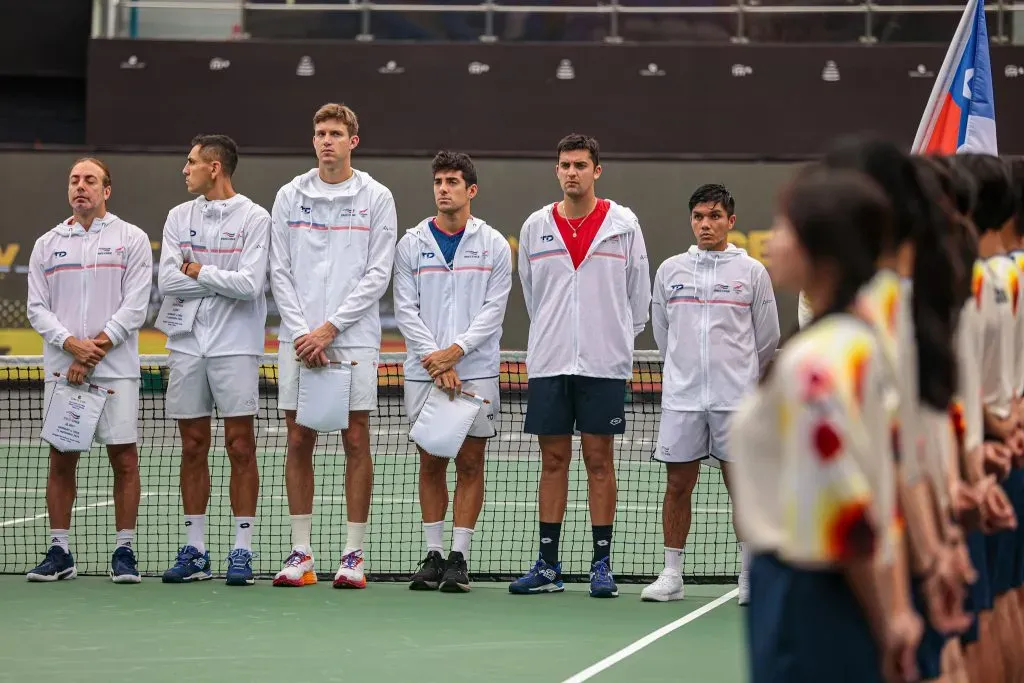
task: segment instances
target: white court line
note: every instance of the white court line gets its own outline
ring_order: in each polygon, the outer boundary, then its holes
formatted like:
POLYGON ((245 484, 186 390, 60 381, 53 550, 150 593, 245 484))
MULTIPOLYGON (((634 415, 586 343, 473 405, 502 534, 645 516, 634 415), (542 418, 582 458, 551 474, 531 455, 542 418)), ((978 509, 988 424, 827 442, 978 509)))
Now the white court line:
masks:
POLYGON ((562 683, 581 683, 593 677, 672 632, 706 614, 737 596, 739 588, 735 588, 711 602, 685 615, 679 619, 653 632, 569 678, 562 683))
MULTIPOLYGON (((29 523, 48 516, 48 512, 44 512, 31 517, 17 519, 0 522, 0 527, 14 526, 20 524, 29 523)), ((72 513, 86 511, 92 509, 111 506, 116 503, 112 498, 104 501, 82 506, 77 506, 72 508, 72 513)), ((140 497, 143 499, 153 494, 146 493, 142 493, 140 497)))

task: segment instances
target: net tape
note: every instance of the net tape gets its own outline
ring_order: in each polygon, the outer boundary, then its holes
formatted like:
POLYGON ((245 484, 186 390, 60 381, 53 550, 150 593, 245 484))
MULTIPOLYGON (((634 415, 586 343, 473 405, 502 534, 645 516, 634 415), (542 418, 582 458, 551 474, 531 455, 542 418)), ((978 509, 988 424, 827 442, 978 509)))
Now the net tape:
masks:
MULTIPOLYGON (((537 492, 541 463, 536 438, 523 432, 526 402, 525 352, 503 352, 500 378, 501 406, 496 421, 498 436, 489 441, 485 459, 485 499, 468 558, 473 579, 508 581, 526 572, 538 555, 537 492)), ((42 422, 43 369, 41 357, 0 357, 0 541, 4 546, 0 573, 23 573, 38 563, 46 547, 49 524, 46 509, 48 446, 38 438, 42 422)), ((418 491, 419 456, 411 440, 402 398, 402 353, 381 353, 378 371, 378 408, 371 416, 371 452, 374 464, 371 510, 364 546, 369 580, 407 580, 425 554, 418 491)), ((650 459, 656 445, 660 413, 661 362, 656 351, 637 351, 626 397, 626 434, 615 438, 615 466, 618 489, 612 551, 613 570, 619 583, 645 582, 657 577, 664 561, 661 513, 665 482, 665 465, 650 459)), ((180 438, 175 421, 165 417, 163 400, 168 378, 167 355, 141 356, 139 446, 142 493, 134 548, 143 576, 159 575, 171 565, 184 536, 179 486, 180 438)), ((276 400, 277 358, 272 353, 261 358, 260 407, 256 422, 260 491, 253 545, 255 575, 265 579, 279 570, 292 545, 285 482, 286 427, 276 400)), ((683 574, 692 582, 734 581, 739 568, 728 495, 716 467, 703 467, 693 495, 693 517, 684 559, 683 574)), ((114 542, 113 476, 102 447, 96 446, 79 461, 70 543, 80 575, 106 575, 114 542)), ((320 434, 314 454, 315 488, 312 541, 319 574, 330 576, 340 560, 346 534, 344 451, 339 433, 320 434)), ((567 505, 560 541, 560 559, 566 581, 587 581, 592 551, 585 468, 575 436, 567 505)), ((223 573, 235 535, 229 497, 230 466, 224 448, 222 426, 215 417, 209 459, 211 491, 207 514, 206 543, 216 572, 223 573)), ((456 468, 450 464, 447 475, 450 494, 444 544, 450 544, 456 468)))

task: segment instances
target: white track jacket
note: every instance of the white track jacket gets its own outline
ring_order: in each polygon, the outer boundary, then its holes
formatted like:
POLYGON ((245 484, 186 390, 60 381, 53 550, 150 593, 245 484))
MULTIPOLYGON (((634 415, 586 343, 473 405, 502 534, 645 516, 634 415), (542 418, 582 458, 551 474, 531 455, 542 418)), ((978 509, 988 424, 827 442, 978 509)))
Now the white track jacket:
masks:
POLYGON ((152 284, 152 250, 149 239, 144 231, 108 212, 104 217, 96 219, 88 232, 72 218, 51 229, 36 241, 30 257, 27 309, 30 324, 44 339, 44 367, 49 381, 54 373, 65 373, 75 358, 61 348, 68 338, 94 338, 104 331, 114 345, 88 376, 98 379, 130 379, 139 377, 138 332, 146 320, 152 284))
POLYGON ((633 372, 634 339, 644 328, 650 317, 651 289, 647 252, 638 219, 631 210, 612 201, 609 211, 580 267, 575 269, 553 217, 551 203, 530 215, 522 227, 519 245, 518 267, 530 324, 527 354, 527 369, 529 378, 568 375, 630 380, 633 372))
POLYGON ((705 251, 693 246, 685 253, 669 258, 657 270, 653 290, 652 321, 655 340, 664 362, 662 406, 666 409, 678 411, 731 411, 736 409, 743 396, 755 388, 761 375, 774 354, 780 338, 780 328, 772 283, 764 265, 731 243, 724 251, 705 251))
POLYGON ((159 272, 160 293, 165 297, 202 298, 192 331, 168 339, 167 350, 203 357, 263 354, 267 309, 265 287, 269 255, 270 217, 266 210, 243 195, 237 194, 230 199, 210 201, 201 196, 192 201, 178 205, 169 212, 164 229, 159 272), (202 264, 197 280, 179 272, 185 260, 202 264))
POLYGON ((280 341, 292 342, 328 321, 340 331, 330 346, 343 348, 362 347, 379 348, 381 339, 379 304, 390 282, 397 237, 397 216, 392 192, 366 173, 355 169, 351 189, 344 195, 332 198, 321 193, 313 183, 319 171, 315 168, 297 177, 278 191, 273 208, 273 238, 271 244, 271 286, 281 317, 280 341))
POLYGON ((430 381, 430 375, 420 364, 421 359, 432 352, 458 344, 466 354, 454 367, 461 380, 469 380, 497 377, 500 366, 500 340, 507 301, 511 288, 511 250, 505 237, 478 218, 470 218, 457 249, 452 268, 448 267, 429 227, 428 218, 402 236, 396 251, 393 290, 396 320, 408 346, 403 375, 409 380, 430 381))

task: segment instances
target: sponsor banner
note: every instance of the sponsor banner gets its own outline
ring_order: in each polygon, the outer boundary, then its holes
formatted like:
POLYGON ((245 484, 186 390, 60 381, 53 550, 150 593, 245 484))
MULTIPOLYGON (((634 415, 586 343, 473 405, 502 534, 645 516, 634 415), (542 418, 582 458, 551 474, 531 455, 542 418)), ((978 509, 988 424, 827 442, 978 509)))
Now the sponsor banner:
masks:
MULTIPOLYGON (((804 46, 716 45, 315 44, 304 41, 248 42, 190 42, 95 39, 90 45, 87 138, 90 145, 112 148, 176 148, 198 131, 218 130, 229 133, 248 149, 306 153, 310 147, 307 124, 318 104, 343 100, 360 114, 363 154, 419 154, 450 146, 480 154, 547 156, 560 136, 575 130, 598 136, 606 152, 642 157, 743 158, 794 158, 818 154, 836 135, 872 128, 909 148, 945 52, 945 46, 859 45, 804 46), (458 106, 437 106, 439 93, 458 101, 458 106)), ((1005 112, 1024 108, 1024 45, 991 47, 996 105, 1005 112)), ((1024 128, 1008 127, 999 130, 1001 152, 1024 154, 1024 128)))

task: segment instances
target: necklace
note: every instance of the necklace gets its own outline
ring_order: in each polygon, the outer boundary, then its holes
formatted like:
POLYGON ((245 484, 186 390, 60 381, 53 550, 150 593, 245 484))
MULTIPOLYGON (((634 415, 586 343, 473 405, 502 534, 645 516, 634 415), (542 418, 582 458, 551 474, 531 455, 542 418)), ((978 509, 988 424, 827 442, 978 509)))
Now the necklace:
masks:
POLYGON ((570 218, 565 214, 564 201, 560 203, 562 215, 573 232, 573 238, 577 238, 577 231, 581 228, 583 223, 586 221, 596 208, 597 204, 596 202, 589 212, 582 218, 576 226, 573 226, 570 218))

